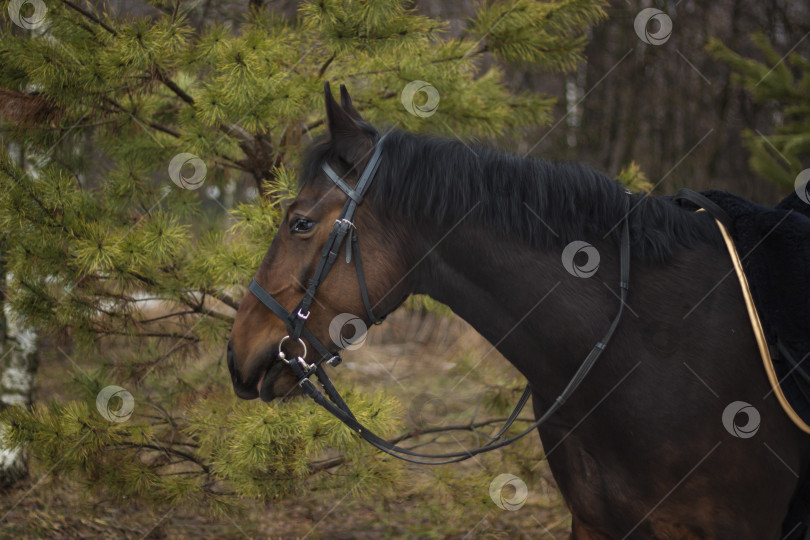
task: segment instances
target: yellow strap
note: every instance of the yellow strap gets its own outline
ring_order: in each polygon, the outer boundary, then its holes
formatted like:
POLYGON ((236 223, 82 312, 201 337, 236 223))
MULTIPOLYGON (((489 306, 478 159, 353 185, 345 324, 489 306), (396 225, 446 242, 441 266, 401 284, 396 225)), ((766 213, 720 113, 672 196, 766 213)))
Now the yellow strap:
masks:
POLYGON ((772 388, 780 404, 792 421, 804 432, 810 433, 810 428, 795 411, 786 398, 781 388, 777 375, 775 371, 760 319, 758 315, 742 265, 739 255, 733 242, 725 227, 719 220, 715 220, 722 234, 732 260, 736 275, 740 284, 748 313, 765 369, 772 388))

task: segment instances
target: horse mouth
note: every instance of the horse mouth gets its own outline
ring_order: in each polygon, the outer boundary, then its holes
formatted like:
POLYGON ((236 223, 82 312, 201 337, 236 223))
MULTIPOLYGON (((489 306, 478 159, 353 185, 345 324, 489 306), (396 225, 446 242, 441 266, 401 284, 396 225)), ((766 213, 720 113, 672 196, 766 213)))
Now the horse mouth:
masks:
POLYGON ((262 371, 256 384, 256 390, 259 398, 264 402, 268 402, 273 401, 276 397, 274 390, 274 386, 280 372, 284 366, 276 354, 274 354, 267 365, 268 367, 262 371))
POLYGON ((268 349, 256 360, 252 362, 256 367, 252 370, 250 376, 242 378, 238 376, 238 370, 229 363, 234 391, 238 398, 252 400, 258 398, 267 403, 280 398, 285 399, 301 394, 296 384, 296 378, 279 356, 277 346, 268 349))
POLYGON ((239 371, 235 366, 231 355, 228 366, 231 376, 233 389, 235 393, 240 399, 251 400, 259 398, 266 402, 272 401, 276 396, 273 387, 279 376, 281 371, 284 366, 278 357, 277 353, 271 352, 262 356, 258 363, 258 369, 254 371, 251 376, 243 378, 239 376, 239 371))

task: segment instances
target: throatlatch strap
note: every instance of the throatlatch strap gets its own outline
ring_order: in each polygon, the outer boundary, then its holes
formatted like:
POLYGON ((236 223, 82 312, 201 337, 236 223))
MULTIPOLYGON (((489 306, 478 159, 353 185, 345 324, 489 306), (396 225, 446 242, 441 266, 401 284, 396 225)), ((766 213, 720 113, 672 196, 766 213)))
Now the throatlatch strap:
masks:
POLYGON ((354 253, 354 257, 357 274, 358 274, 360 290, 362 299, 367 312, 370 318, 374 324, 380 324, 383 320, 375 316, 373 312, 367 289, 361 260, 359 255, 357 234, 356 231, 352 235, 351 246, 354 253))

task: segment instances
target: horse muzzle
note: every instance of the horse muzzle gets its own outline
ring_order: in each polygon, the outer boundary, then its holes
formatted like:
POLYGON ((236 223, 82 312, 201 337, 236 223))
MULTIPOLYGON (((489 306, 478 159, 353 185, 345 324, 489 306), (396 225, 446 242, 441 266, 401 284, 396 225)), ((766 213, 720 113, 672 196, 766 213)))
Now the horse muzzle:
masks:
POLYGON ((238 398, 249 400, 259 398, 265 402, 269 402, 279 397, 287 397, 298 394, 295 382, 295 376, 288 367, 279 353, 280 349, 278 345, 268 348, 266 352, 261 355, 260 361, 255 362, 258 367, 253 374, 241 373, 237 365, 232 343, 229 341, 227 348, 227 362, 234 391, 238 398))

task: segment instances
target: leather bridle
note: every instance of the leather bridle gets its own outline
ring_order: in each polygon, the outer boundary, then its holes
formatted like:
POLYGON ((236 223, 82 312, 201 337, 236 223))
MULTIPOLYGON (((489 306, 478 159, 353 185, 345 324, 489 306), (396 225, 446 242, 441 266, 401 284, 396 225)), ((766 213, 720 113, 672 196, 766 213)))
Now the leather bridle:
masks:
POLYGON ((620 307, 610 326, 602 338, 591 350, 567 385, 545 413, 532 425, 517 435, 501 440, 506 432, 517 419, 532 393, 530 383, 526 386, 514 409, 496 435, 485 444, 475 449, 441 454, 424 454, 392 444, 371 432, 359 422, 332 383, 322 364, 337 366, 341 361, 340 355, 331 353, 305 326, 317 289, 337 259, 342 243, 346 242, 346 264, 354 258, 362 299, 370 320, 376 324, 383 321, 373 313, 358 251, 357 230, 352 220, 374 178, 381 161, 383 136, 376 143, 371 157, 353 189, 325 162, 320 166, 328 178, 347 195, 347 200, 323 248, 320 261, 302 299, 290 313, 253 279, 249 286, 250 292, 285 323, 288 333, 279 344, 279 358, 292 369, 303 392, 368 442, 380 450, 405 461, 432 465, 459 462, 479 454, 503 447, 529 434, 548 419, 563 405, 584 379, 606 347, 621 319, 629 286, 630 243, 628 218, 630 201, 626 200, 626 211, 624 216, 620 252, 620 307), (300 343, 304 353, 291 360, 286 357, 281 345, 288 339, 300 343), (312 346, 320 357, 312 364, 306 362, 306 345, 304 340, 312 346), (320 392, 310 378, 314 373, 327 395, 320 392), (415 458, 424 458, 442 461, 427 461, 415 458))

